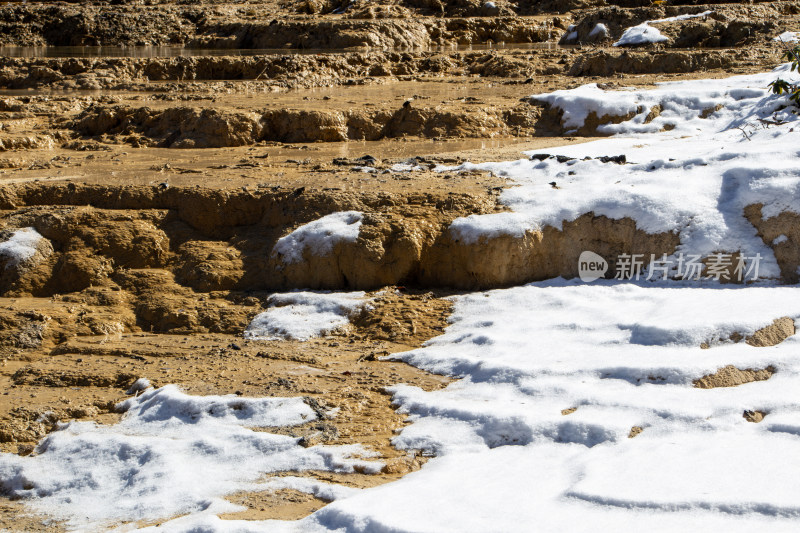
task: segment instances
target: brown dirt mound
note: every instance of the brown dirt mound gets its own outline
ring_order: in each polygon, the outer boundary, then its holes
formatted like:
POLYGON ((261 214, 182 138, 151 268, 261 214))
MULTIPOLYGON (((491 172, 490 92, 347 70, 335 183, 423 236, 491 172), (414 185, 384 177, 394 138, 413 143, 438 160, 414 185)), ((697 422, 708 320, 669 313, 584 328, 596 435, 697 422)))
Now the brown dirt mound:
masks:
POLYGON ((650 235, 636 228, 631 219, 614 220, 589 214, 563 224, 563 231, 548 226, 521 239, 506 235, 469 244, 456 240, 447 229, 456 216, 496 211, 495 196, 458 196, 321 193, 270 190, 227 192, 190 188, 123 187, 115 194, 110 187, 69 185, 44 187, 24 186, 7 189, 9 200, 19 208, 6 214, 4 223, 34 227, 53 244, 55 250, 50 259, 29 272, 7 293, 45 295, 82 290, 92 285, 137 293, 136 313, 141 325, 161 329, 209 327, 213 323, 224 329, 226 310, 212 306, 196 308, 191 290, 175 282, 182 282, 198 290, 315 288, 373 288, 390 284, 413 284, 432 287, 487 288, 561 276, 576 277, 579 253, 588 246, 609 258, 621 253, 672 254, 679 237, 672 233, 650 235), (318 255, 306 250, 303 262, 287 263, 271 252, 277 240, 298 226, 335 211, 358 210, 365 213, 358 240, 338 243, 329 254, 318 255), (147 295, 154 284, 161 292, 172 286, 170 298, 147 295), (83 206, 27 209, 21 206, 83 206), (226 265, 221 271, 213 267, 221 261, 226 265))
POLYGON ((698 388, 707 389, 722 387, 733 387, 757 381, 763 381, 769 379, 775 372, 775 368, 771 366, 763 369, 739 369, 732 365, 728 365, 720 369, 716 372, 693 381, 694 386, 698 388))
POLYGON ((301 143, 314 142, 338 142, 352 140, 375 140, 400 137, 492 137, 498 135, 533 133, 536 125, 536 108, 521 105, 499 110, 455 110, 426 107, 408 103, 398 109, 367 111, 356 110, 334 111, 288 109, 241 113, 185 107, 163 109, 135 108, 124 106, 93 106, 78 116, 71 126, 78 134, 95 137, 110 136, 129 141, 136 146, 153 146, 175 148, 208 148, 241 146, 265 142, 301 143))
MULTIPOLYGON (((134 6, 106 6, 99 8, 90 4, 68 5, 41 5, 29 4, 0 6, 0 32, 2 44, 36 46, 184 45, 188 47, 273 49, 290 48, 317 49, 344 49, 356 47, 399 48, 424 48, 432 45, 482 43, 488 40, 512 42, 541 42, 550 38, 550 33, 538 22, 516 17, 510 10, 465 9, 461 11, 467 18, 412 17, 390 18, 378 16, 377 8, 351 12, 349 18, 311 17, 298 16, 289 12, 277 13, 280 7, 260 4, 257 9, 234 6, 190 6, 166 5, 150 6, 145 12, 134 6), (474 18, 476 14, 489 18, 474 18)), ((396 16, 404 10, 398 6, 393 11, 396 16)))
POLYGON ((787 338, 795 334, 795 325, 794 320, 788 317, 783 317, 774 320, 772 324, 756 331, 753 335, 746 338, 745 341, 749 345, 757 347, 767 347, 774 346, 782 342, 787 338))
POLYGON ((759 347, 770 347, 779 344, 789 337, 795 334, 795 324, 793 319, 789 317, 783 317, 773 320, 773 323, 757 330, 751 335, 745 337, 742 333, 735 332, 727 338, 720 337, 709 342, 701 343, 701 348, 706 349, 718 344, 723 344, 731 342, 737 343, 743 340, 750 346, 759 347))
POLYGON ((664 50, 643 52, 627 50, 601 50, 584 54, 571 65, 568 74, 572 76, 610 76, 616 74, 662 73, 686 73, 720 69, 734 69, 748 64, 777 61, 777 51, 770 49, 749 48, 737 50, 698 50, 678 51, 664 50))

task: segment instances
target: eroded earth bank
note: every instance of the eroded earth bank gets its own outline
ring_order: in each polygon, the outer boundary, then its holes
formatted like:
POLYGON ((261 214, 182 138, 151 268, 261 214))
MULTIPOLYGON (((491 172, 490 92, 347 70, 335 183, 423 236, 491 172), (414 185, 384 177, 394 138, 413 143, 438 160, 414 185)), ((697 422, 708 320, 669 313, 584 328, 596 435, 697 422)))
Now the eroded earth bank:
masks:
MULTIPOLYGON (((0 451, 33 456, 41 439, 71 419, 113 425, 123 416, 117 403, 141 392, 131 387, 142 377, 156 387, 176 383, 187 394, 299 397, 318 415, 311 423, 257 429, 298 438, 303 447, 360 444, 385 463, 380 470, 276 472, 348 487, 373 487, 419 469, 431 454, 396 449, 390 441, 409 420, 394 409, 388 388, 403 382, 432 392, 453 380, 383 356, 414 349, 444 332, 453 305, 447 296, 578 275, 578 257, 586 249, 604 256, 674 254, 682 241, 678 231, 646 231, 630 216, 611 217, 589 211, 532 229, 470 237, 452 224, 471 216, 510 213, 500 196, 510 183, 502 176, 463 162, 514 161, 526 150, 538 161, 570 162, 555 148, 609 135, 608 127, 636 120, 672 131, 667 105, 590 114, 575 128, 562 108, 529 96, 596 83, 599 89, 652 88, 656 82, 723 77, 767 71, 779 63, 783 51, 773 37, 799 28, 800 12, 796 2, 724 2, 608 0, 481 2, 469 0, 175 2, 13 2, 0 5, 0 398, 0 451), (263 340, 244 335, 256 315, 282 305, 271 296, 295 290, 365 291, 370 304, 348 312, 346 323, 322 337, 263 340), (651 20, 666 39, 656 44, 615 46, 625 30, 651 20)), ((796 283, 800 264, 800 226, 796 213, 773 213, 754 201, 739 213, 777 260, 776 283, 796 283)), ((248 510, 221 516, 242 520, 299 519, 325 506, 326 496, 285 488, 269 492, 237 492, 226 497, 248 510)), ((49 531, 67 528, 4 494, 0 504, 0 530, 49 531)), ((698 374, 696 387, 729 386, 768 378, 775 369, 730 369, 717 376, 698 374)), ((768 347, 795 333, 785 321, 746 339, 768 347)), ((636 163, 607 152, 590 159, 594 164, 621 169, 636 163)), ((721 110, 715 106, 697 110, 702 120, 721 110)))

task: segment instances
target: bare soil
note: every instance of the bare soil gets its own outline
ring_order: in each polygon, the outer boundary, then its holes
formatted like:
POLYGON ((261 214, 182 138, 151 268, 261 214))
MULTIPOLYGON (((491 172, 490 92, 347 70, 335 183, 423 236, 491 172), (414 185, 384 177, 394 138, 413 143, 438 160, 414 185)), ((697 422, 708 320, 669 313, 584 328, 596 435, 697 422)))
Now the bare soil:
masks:
MULTIPOLYGON (((548 227, 519 239, 503 237, 468 245, 454 241, 446 229, 455 217, 503 211, 497 199, 506 182, 485 172, 432 172, 433 166, 520 158, 522 150, 542 150, 597 137, 596 126, 620 117, 598 117, 575 134, 566 137, 560 114, 526 97, 592 82, 607 88, 646 87, 665 80, 723 77, 774 68, 783 52, 771 37, 800 26, 800 10, 794 1, 760 2, 673 0, 659 6, 645 0, 494 1, 494 7, 478 0, 254 0, 238 2, 145 0, 116 2, 8 2, 0 5, 0 71, 0 237, 17 228, 33 227, 47 239, 30 262, 2 270, 0 277, 0 451, 29 455, 57 422, 78 419, 112 424, 121 416, 113 408, 133 380, 144 376, 157 386, 175 382, 191 394, 302 396, 341 410, 338 417, 292 428, 258 428, 292 434, 305 443, 360 443, 376 451, 388 465, 380 475, 305 473, 325 481, 364 488, 388 482, 420 467, 427 458, 393 449, 389 438, 408 421, 393 410, 384 387, 403 382, 433 390, 450 381, 380 357, 415 347, 443 331, 450 308, 447 294, 577 274, 577 256, 586 246, 609 258, 625 253, 671 253, 679 243, 677 235, 643 233, 631 219, 613 220, 587 213, 559 229, 548 227), (385 289, 376 308, 356 318, 350 332, 309 342, 243 340, 242 332, 273 291, 295 289, 385 289), (288 267, 270 254, 276 240, 304 223, 342 209, 363 211, 365 220, 357 243, 338 245, 331 254, 288 267), (671 40, 664 45, 628 49, 610 46, 627 27, 649 20, 710 11, 708 16, 658 26, 671 40), (610 29, 601 39, 588 36, 599 22, 610 29), (563 41, 573 24, 578 38, 563 41)), ((745 215, 774 250, 786 282, 796 283, 800 246, 796 214, 763 219, 760 206, 749 206, 745 215)), ((298 519, 328 503, 295 491, 230 495, 248 510, 224 519, 298 519)), ((0 530, 57 531, 62 526, 27 514, 23 503, 0 498, 0 530)), ((696 381, 698 387, 732 386, 770 377, 774 369, 724 369, 696 381)), ((744 341, 757 346, 769 346, 794 333, 794 325, 780 319, 744 341)), ((754 423, 765 413, 745 412, 754 423)))

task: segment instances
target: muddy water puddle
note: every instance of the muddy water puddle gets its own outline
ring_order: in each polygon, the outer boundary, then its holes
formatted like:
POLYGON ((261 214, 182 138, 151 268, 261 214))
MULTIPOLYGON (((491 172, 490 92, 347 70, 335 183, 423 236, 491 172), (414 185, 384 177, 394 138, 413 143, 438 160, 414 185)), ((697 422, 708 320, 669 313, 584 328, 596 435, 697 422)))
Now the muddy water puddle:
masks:
POLYGON ((414 140, 397 139, 327 143, 293 144, 178 151, 165 148, 133 148, 125 146, 108 146, 109 150, 89 153, 58 149, 29 150, 25 156, 9 159, 16 168, 0 169, 0 184, 58 181, 71 181, 87 183, 108 183, 109 179, 134 185, 155 185, 166 183, 172 186, 195 186, 228 188, 277 186, 282 187, 308 187, 314 189, 404 191, 409 189, 483 194, 487 187, 503 186, 505 180, 485 174, 480 176, 416 170, 412 171, 364 173, 353 166, 338 166, 332 162, 339 158, 351 160, 371 155, 380 162, 375 166, 386 167, 420 156, 435 164, 456 165, 464 161, 478 162, 521 159, 524 151, 549 149, 588 140, 583 138, 544 137, 540 138, 495 137, 486 139, 414 140), (47 166, 47 162, 59 160, 59 165, 47 166))
MULTIPOLYGON (((256 48, 189 48, 181 46, 0 46, 0 56, 24 58, 87 58, 98 57, 156 58, 215 56, 305 55, 326 54, 338 54, 354 52, 365 52, 378 50, 370 47, 356 47, 340 49, 256 48)), ((449 45, 415 48, 413 52, 427 52, 438 53, 501 50, 551 50, 576 48, 576 45, 561 45, 554 41, 535 43, 520 43, 488 42, 483 44, 449 45)), ((379 51, 407 51, 401 48, 388 50, 382 47, 379 51)))

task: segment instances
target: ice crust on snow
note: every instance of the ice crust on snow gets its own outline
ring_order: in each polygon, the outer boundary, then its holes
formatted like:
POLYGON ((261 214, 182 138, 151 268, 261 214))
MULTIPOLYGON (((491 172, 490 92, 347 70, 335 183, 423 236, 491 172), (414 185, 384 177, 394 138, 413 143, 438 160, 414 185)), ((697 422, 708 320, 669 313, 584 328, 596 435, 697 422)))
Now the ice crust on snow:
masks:
POLYGON ((22 264, 33 258, 37 251, 39 243, 45 238, 33 228, 28 227, 15 230, 8 239, 0 244, 0 257, 6 258, 6 264, 5 268, 11 268, 22 264))
POLYGON ((679 232, 681 241, 676 253, 708 255, 721 251, 761 257, 759 277, 778 277, 779 271, 774 255, 743 215, 745 205, 764 204, 763 215, 768 218, 785 211, 800 213, 800 153, 796 150, 799 118, 786 108, 787 98, 770 94, 766 86, 777 77, 800 82, 800 77, 785 65, 769 73, 724 79, 663 83, 650 90, 605 91, 593 84, 531 97, 562 110, 565 128, 580 128, 592 111, 599 117, 635 114, 630 120, 598 127, 600 132, 615 135, 607 139, 559 148, 556 153, 573 159, 560 164, 555 158, 442 167, 438 170, 488 170, 508 179, 516 186, 505 189, 499 199, 512 211, 500 214, 474 215, 454 220, 450 232, 470 242, 503 234, 515 236, 549 225, 561 229, 563 221, 571 221, 588 212, 616 219, 630 216, 640 229, 650 233, 679 232), (628 164, 621 165, 589 158, 625 154, 628 164), (647 122, 652 108, 661 106, 660 115, 647 122), (759 119, 778 122, 762 127, 759 119))
POLYGON ((158 389, 151 389, 119 405, 126 413, 120 422, 112 426, 100 426, 90 422, 73 422, 63 425, 40 442, 35 456, 23 457, 8 453, 0 455, 0 489, 15 497, 27 498, 33 508, 66 522, 73 531, 101 530, 119 522, 164 519, 181 514, 204 512, 215 513, 235 511, 242 508, 221 499, 225 495, 238 491, 254 491, 293 488, 335 499, 354 491, 298 478, 271 478, 259 481, 265 474, 284 471, 321 470, 353 473, 355 468, 369 472, 379 471, 383 463, 360 459, 373 455, 357 445, 301 447, 296 438, 252 430, 246 428, 292 425, 314 420, 317 414, 300 398, 244 398, 232 395, 199 397, 184 394, 172 384, 158 389))
POLYGON ((682 15, 660 19, 646 21, 641 24, 626 29, 623 33, 618 41, 613 44, 613 46, 630 46, 655 43, 663 42, 669 39, 658 30, 650 25, 653 24, 686 20, 704 17, 714 12, 712 11, 706 11, 702 13, 682 15))
POLYGON ((342 293, 299 291, 298 292, 278 293, 271 295, 268 300, 269 309, 254 317, 244 334, 245 338, 257 340, 275 340, 279 339, 306 340, 324 335, 348 327, 350 316, 369 305, 372 299, 366 298, 366 293, 362 291, 342 293))
POLYGON ((313 255, 327 255, 331 253, 335 245, 341 242, 353 242, 357 240, 362 222, 363 213, 355 211, 333 213, 299 227, 286 236, 278 240, 273 249, 273 253, 281 256, 283 261, 287 263, 295 263, 303 261, 303 253, 308 248, 313 255))

